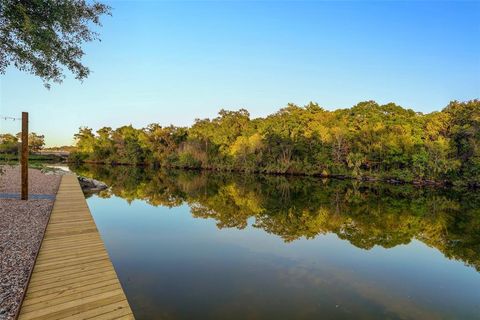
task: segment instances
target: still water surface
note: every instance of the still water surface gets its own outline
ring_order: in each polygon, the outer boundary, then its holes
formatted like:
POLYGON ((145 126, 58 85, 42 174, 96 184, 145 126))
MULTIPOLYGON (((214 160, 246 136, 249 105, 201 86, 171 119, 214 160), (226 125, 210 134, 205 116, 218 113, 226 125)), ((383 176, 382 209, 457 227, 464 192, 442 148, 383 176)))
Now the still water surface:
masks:
POLYGON ((88 203, 132 308, 137 319, 474 319, 480 319, 480 194, 472 192, 445 190, 419 189, 409 186, 396 186, 315 179, 184 171, 163 172, 129 167, 92 166, 73 168, 76 172, 107 182, 112 189, 89 197, 88 203))

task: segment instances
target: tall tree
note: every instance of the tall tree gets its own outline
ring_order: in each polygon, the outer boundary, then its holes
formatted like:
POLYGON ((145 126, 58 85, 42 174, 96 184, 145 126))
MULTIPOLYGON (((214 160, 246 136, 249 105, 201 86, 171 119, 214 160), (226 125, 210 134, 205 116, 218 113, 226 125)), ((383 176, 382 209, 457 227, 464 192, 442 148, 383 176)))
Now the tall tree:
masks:
POLYGON ((39 135, 34 132, 32 132, 31 134, 30 132, 28 139, 29 139, 28 142, 30 152, 37 152, 41 150, 44 146, 45 144, 44 139, 44 135, 39 135))

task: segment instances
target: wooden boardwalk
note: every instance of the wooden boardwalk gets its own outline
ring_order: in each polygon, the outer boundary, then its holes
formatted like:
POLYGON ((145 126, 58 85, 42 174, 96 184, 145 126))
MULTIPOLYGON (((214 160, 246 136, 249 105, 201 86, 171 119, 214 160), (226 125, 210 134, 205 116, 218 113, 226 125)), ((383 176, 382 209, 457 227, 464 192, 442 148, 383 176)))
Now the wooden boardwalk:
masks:
POLYGON ((36 319, 135 319, 92 217, 77 179, 75 176, 63 176, 50 219, 22 306, 19 315, 19 320, 36 319))

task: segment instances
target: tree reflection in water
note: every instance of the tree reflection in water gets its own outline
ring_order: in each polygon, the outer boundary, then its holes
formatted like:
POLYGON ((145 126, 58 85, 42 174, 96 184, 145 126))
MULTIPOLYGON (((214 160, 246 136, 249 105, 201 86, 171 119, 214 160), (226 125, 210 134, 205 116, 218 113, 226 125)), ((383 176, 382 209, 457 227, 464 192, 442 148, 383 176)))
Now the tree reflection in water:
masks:
POLYGON ((168 171, 126 166, 104 166, 85 165, 70 168, 79 174, 103 181, 110 186, 109 190, 101 192, 98 196, 107 198, 113 195, 131 201, 138 199, 145 201, 151 205, 173 207, 188 203, 194 217, 216 219, 218 228, 245 228, 253 218, 253 226, 279 236, 287 242, 294 241, 302 237, 313 238, 319 234, 332 233, 358 247, 368 250, 376 245, 389 248, 417 239, 439 250, 448 258, 460 260, 480 272, 480 193, 466 190, 419 188, 409 185, 392 185, 351 181, 325 180, 309 177, 292 177, 174 170, 168 171))

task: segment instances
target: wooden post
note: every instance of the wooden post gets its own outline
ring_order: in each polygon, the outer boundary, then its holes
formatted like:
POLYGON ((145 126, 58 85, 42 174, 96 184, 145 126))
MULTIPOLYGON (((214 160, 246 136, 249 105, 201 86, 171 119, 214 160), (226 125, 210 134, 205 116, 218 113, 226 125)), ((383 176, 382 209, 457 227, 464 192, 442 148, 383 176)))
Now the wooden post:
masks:
POLYGON ((29 153, 28 146, 28 112, 22 112, 22 133, 21 138, 22 142, 21 149, 21 200, 28 200, 28 157, 29 153))

